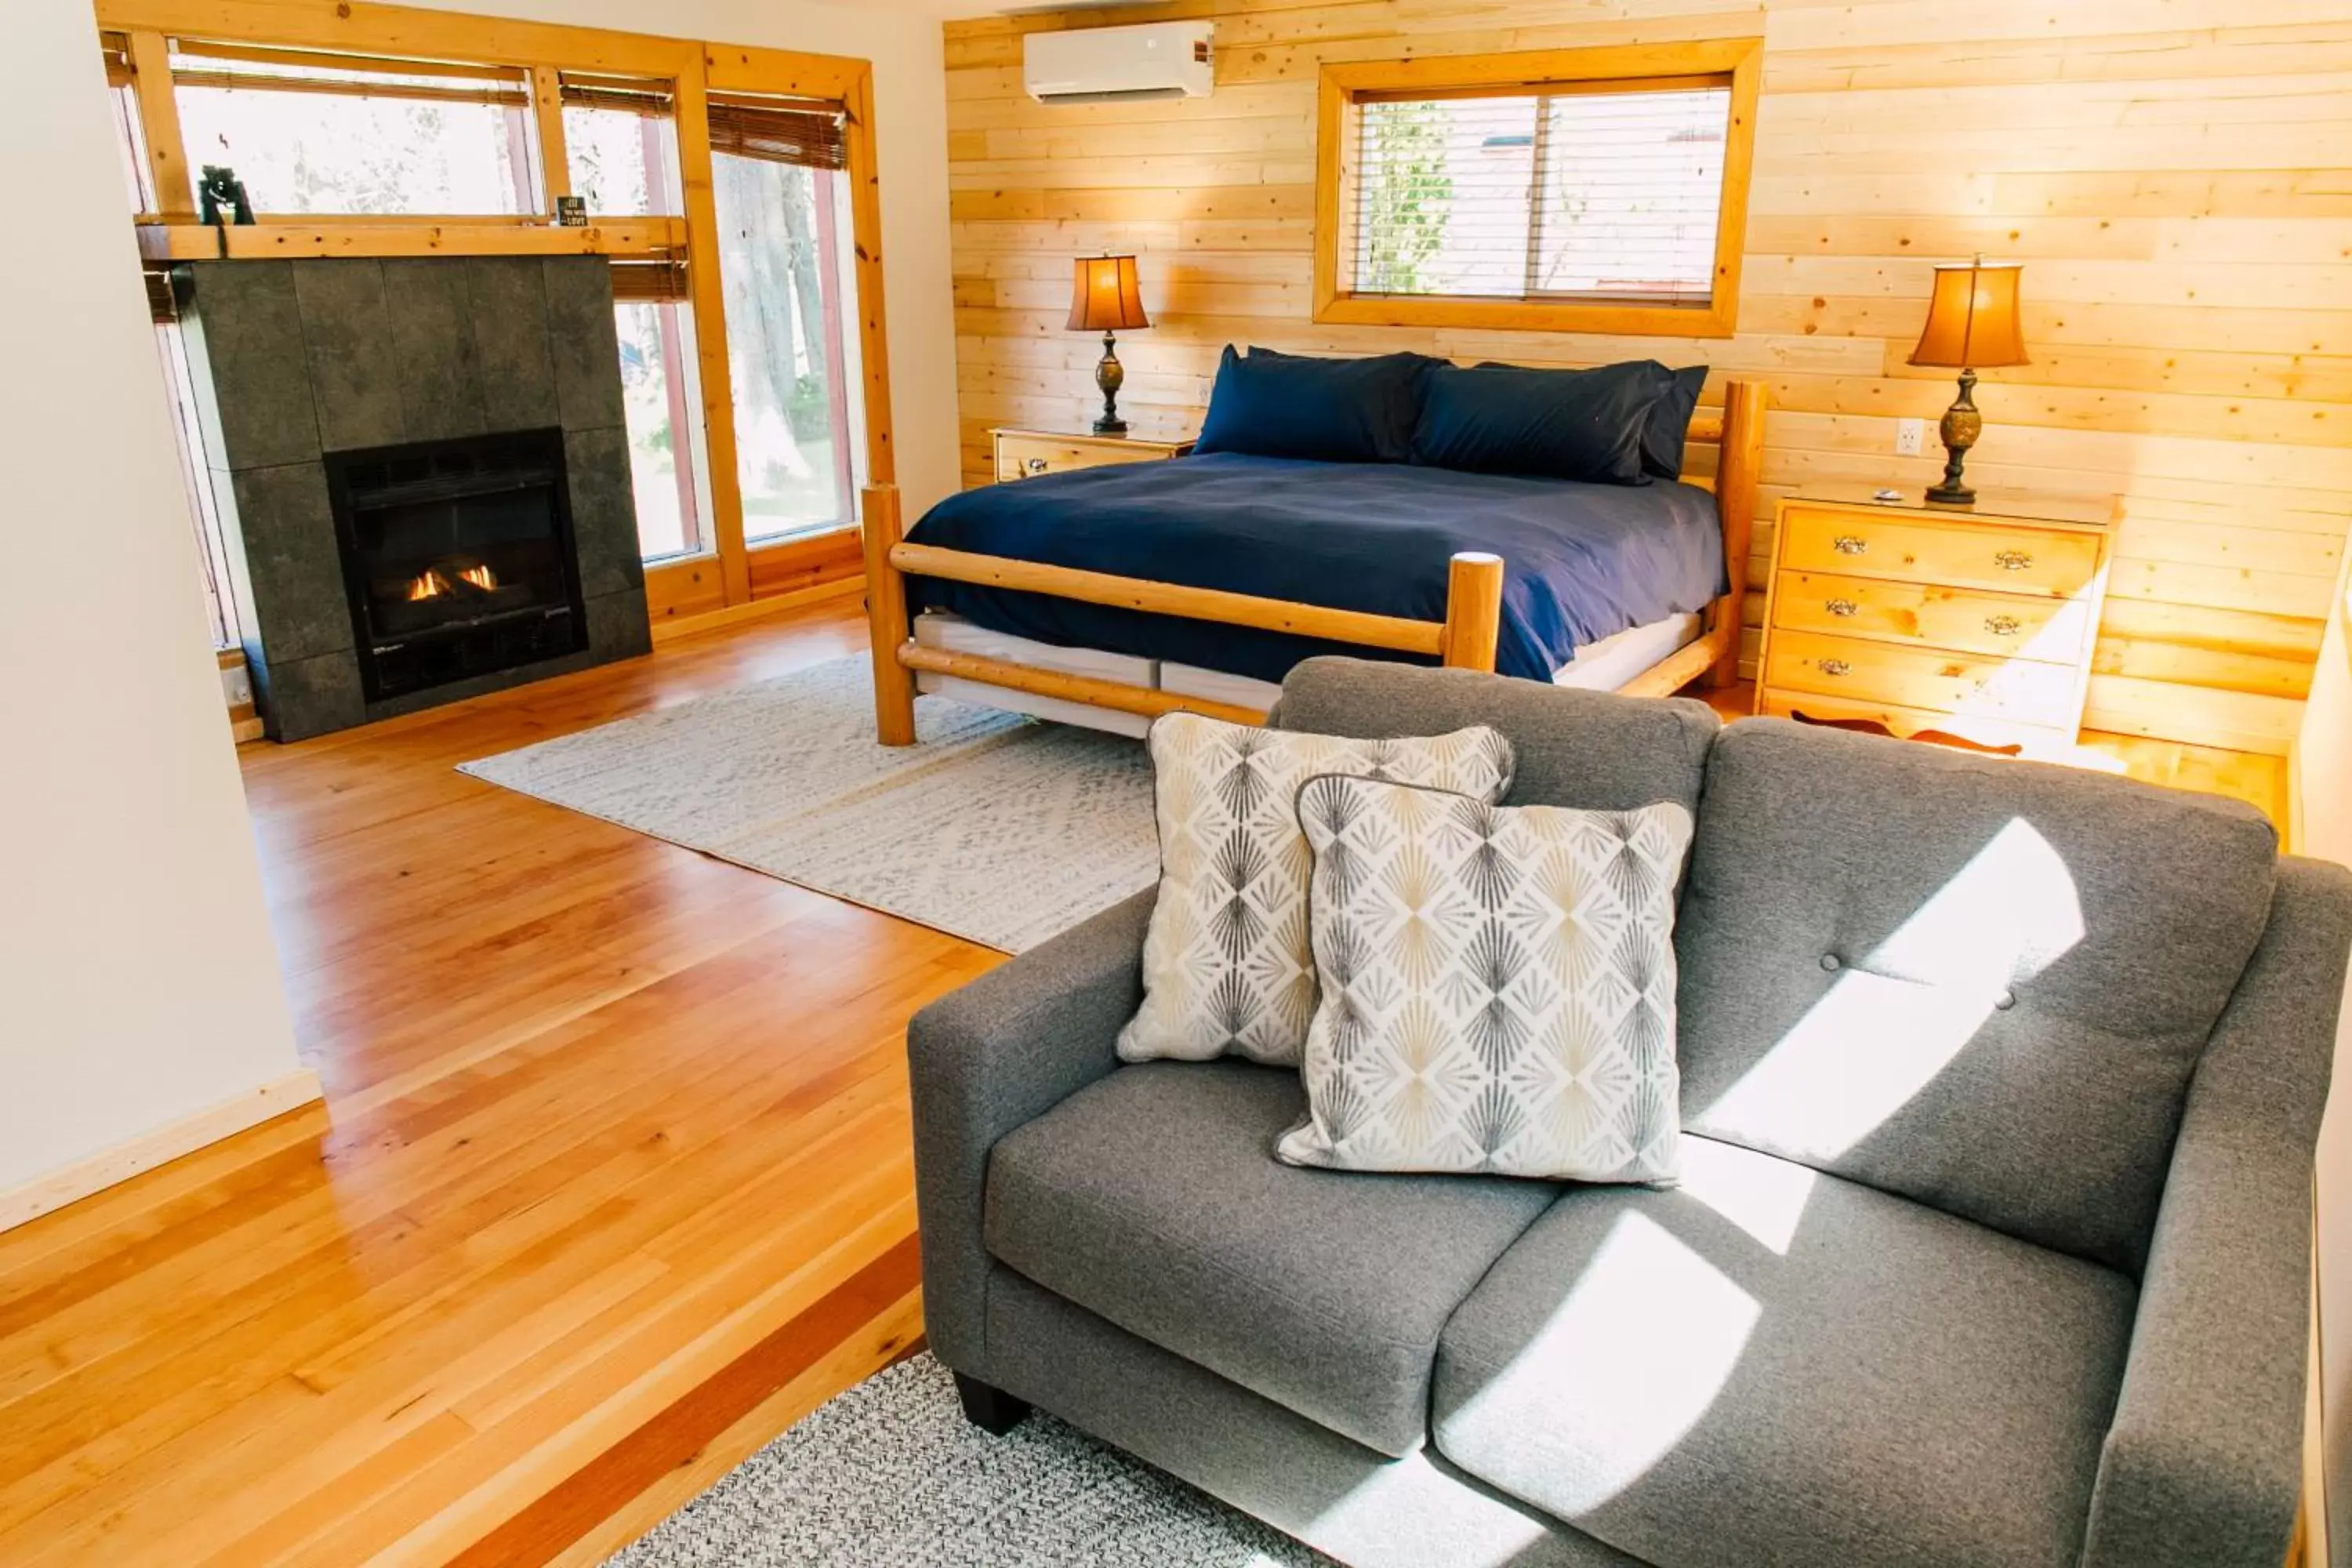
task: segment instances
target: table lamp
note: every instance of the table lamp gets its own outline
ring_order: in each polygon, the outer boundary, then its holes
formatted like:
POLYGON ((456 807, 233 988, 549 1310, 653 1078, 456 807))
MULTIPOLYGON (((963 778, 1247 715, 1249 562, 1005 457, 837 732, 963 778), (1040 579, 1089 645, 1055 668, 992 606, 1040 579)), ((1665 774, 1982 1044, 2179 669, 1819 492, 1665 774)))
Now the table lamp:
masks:
POLYGON ((1982 419, 1972 400, 1977 369, 2021 365, 2030 363, 2025 355, 2019 316, 2020 263, 1986 263, 1980 256, 1969 263, 1937 264, 1927 321, 1908 363, 1914 365, 1959 368, 1958 397, 1941 417, 1938 435, 1948 454, 1942 482, 1925 492, 1929 502, 1972 504, 1976 492, 1963 481, 1964 457, 1981 434, 1982 419))
POLYGON ((1092 432, 1098 436, 1124 436, 1129 428, 1116 410, 1116 395, 1123 381, 1123 368, 1116 355, 1114 331, 1143 329, 1151 325, 1140 302, 1136 259, 1131 254, 1076 258, 1068 331, 1102 331, 1104 353, 1094 379, 1104 398, 1103 415, 1093 422, 1092 432))

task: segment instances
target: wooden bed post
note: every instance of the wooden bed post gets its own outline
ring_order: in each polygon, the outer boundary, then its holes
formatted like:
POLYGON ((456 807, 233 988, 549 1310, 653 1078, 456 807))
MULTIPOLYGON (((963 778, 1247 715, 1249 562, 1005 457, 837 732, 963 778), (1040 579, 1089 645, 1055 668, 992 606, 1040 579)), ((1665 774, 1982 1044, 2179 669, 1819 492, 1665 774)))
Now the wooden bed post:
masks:
POLYGON ((1491 673, 1496 668, 1505 566, 1499 555, 1480 552, 1464 552, 1451 557, 1442 652, 1444 665, 1491 673))
POLYGON ((1764 445, 1769 387, 1759 380, 1734 379, 1725 384, 1724 423, 1715 491, 1723 531, 1728 592, 1716 604, 1710 630, 1718 641, 1717 656, 1708 676, 1708 684, 1720 688, 1738 682, 1744 628, 1744 601, 1747 591, 1751 536, 1764 445))
POLYGON ((884 745, 908 745, 915 742, 913 675, 898 658, 909 629, 905 576, 889 558, 901 538, 899 493, 895 484, 877 484, 864 488, 862 538, 866 584, 877 736, 884 745))

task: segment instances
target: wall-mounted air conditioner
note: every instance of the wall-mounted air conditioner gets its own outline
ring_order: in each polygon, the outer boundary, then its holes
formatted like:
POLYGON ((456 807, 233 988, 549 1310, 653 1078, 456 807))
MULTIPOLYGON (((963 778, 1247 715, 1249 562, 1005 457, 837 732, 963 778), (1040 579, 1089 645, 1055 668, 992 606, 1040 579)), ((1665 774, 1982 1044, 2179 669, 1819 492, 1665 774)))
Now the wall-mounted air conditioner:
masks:
POLYGON ((1087 103, 1209 96, 1213 85, 1212 22, 1177 22, 1030 34, 1024 37, 1024 79, 1028 95, 1043 103, 1087 103))

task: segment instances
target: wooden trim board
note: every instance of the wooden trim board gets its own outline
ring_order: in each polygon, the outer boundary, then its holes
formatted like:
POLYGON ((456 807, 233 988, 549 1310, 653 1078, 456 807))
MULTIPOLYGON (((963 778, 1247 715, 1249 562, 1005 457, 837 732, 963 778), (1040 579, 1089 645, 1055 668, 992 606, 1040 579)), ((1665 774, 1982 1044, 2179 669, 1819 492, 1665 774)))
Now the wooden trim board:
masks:
POLYGON ((863 591, 864 580, 853 564, 844 575, 806 587, 782 592, 747 603, 688 616, 655 619, 650 632, 656 647, 677 640, 723 629, 809 605, 854 596, 863 591))
POLYGON ((686 254, 688 226, 681 219, 664 217, 598 218, 583 226, 484 222, 347 223, 336 217, 310 222, 284 221, 220 228, 196 224, 141 224, 136 229, 142 258, 150 262, 288 258, 355 257, 599 255, 619 258, 667 259, 686 254))
POLYGON ((322 1100, 323 1092, 318 1075, 307 1067, 267 1081, 239 1094, 22 1183, 0 1194, 0 1231, 7 1230, 228 1136, 322 1100))

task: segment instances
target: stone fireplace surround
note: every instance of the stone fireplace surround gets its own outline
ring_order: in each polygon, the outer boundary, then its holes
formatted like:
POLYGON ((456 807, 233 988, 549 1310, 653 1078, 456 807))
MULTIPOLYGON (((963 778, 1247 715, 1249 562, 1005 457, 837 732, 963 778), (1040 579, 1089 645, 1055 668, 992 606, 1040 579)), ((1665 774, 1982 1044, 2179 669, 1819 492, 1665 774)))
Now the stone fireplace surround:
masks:
POLYGON ((272 740, 293 741, 648 651, 650 637, 635 516, 608 267, 596 257, 211 260, 175 267, 173 283, 193 374, 205 462, 223 524, 257 705, 272 740), (551 426, 560 428, 588 638, 585 650, 373 702, 363 693, 324 458, 327 453, 551 426))

